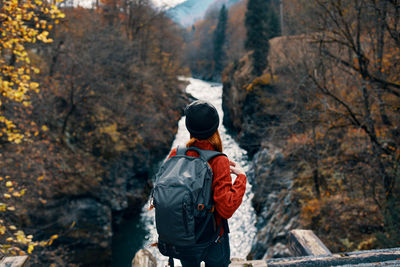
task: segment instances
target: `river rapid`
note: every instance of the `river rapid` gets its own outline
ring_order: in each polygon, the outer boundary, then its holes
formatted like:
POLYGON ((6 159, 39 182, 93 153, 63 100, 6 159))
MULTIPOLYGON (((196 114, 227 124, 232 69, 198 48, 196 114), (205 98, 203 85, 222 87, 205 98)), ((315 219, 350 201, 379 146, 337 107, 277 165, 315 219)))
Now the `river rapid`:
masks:
MULTIPOLYGON (((123 264, 120 257, 126 257, 129 252, 131 261, 138 249, 143 248, 148 249, 157 259, 158 266, 166 266, 168 258, 160 254, 157 248, 150 246, 157 241, 157 233, 154 221, 154 211, 148 211, 149 203, 147 203, 143 209, 142 213, 139 219, 127 223, 123 225, 118 235, 113 241, 118 243, 113 246, 113 266, 124 267, 130 266, 130 261, 123 264)), ((185 92, 191 94, 194 98, 207 101, 213 104, 219 112, 220 121, 219 131, 223 144, 223 152, 232 160, 239 163, 247 172, 248 168, 248 160, 246 151, 240 148, 222 124, 223 113, 222 108, 222 85, 218 83, 212 83, 192 78, 181 78, 189 82, 185 92)), ((251 185, 247 183, 245 196, 241 205, 232 217, 228 220, 230 229, 231 258, 241 258, 245 259, 251 248, 252 243, 256 233, 256 229, 255 225, 256 219, 254 210, 251 204, 252 195, 251 185)), ((189 139, 189 133, 185 126, 185 116, 179 122, 179 128, 171 149, 177 146, 184 146, 189 139)), ((179 261, 175 261, 176 265, 180 265, 179 261)), ((232 175, 233 182, 236 175, 232 175)))

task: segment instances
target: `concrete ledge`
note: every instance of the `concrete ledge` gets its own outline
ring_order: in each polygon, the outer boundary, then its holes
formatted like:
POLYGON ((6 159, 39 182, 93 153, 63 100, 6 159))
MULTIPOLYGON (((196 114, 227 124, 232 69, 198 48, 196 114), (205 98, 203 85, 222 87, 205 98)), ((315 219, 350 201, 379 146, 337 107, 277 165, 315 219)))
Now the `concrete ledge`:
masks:
POLYGON ((268 266, 266 262, 267 261, 261 260, 254 260, 250 261, 238 259, 232 259, 230 264, 229 267, 266 267, 268 266))
POLYGON ((314 256, 298 257, 288 258, 270 259, 266 261, 268 266, 286 266, 284 267, 293 266, 367 266, 400 266, 400 248, 395 248, 393 249, 375 250, 361 251, 348 253, 338 254, 334 254, 331 256, 314 256))
POLYGON ((312 256, 333 255, 329 250, 315 234, 310 230, 292 230, 289 234, 289 249, 294 256, 312 256))
POLYGON ((29 266, 27 262, 29 257, 27 256, 15 256, 11 257, 6 257, 0 260, 0 267, 27 267, 29 266))

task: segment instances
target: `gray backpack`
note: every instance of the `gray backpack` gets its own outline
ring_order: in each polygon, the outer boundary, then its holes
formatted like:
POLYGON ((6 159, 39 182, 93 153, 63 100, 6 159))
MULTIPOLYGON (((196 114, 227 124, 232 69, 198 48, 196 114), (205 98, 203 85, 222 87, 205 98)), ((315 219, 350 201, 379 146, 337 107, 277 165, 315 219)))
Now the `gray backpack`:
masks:
POLYGON ((179 247, 196 247, 200 238, 213 216, 214 207, 211 187, 213 174, 208 161, 217 156, 225 154, 219 152, 207 150, 202 150, 194 147, 186 148, 177 148, 177 155, 170 158, 163 164, 157 173, 154 188, 152 194, 155 211, 156 226, 159 237, 159 248, 161 253, 169 257, 179 258, 179 247), (201 157, 193 157, 185 155, 188 150, 193 150, 198 152, 201 157), (175 253, 168 252, 168 247, 172 247, 175 253))

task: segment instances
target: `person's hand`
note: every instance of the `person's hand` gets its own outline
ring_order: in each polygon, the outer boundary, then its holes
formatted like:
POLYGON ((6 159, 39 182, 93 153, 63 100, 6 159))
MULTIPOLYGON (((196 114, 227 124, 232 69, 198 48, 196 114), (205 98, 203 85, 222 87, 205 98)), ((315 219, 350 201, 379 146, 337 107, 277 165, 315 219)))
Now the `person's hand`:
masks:
POLYGON ((235 162, 234 161, 230 161, 230 172, 236 175, 243 174, 245 175, 245 173, 244 169, 235 162))

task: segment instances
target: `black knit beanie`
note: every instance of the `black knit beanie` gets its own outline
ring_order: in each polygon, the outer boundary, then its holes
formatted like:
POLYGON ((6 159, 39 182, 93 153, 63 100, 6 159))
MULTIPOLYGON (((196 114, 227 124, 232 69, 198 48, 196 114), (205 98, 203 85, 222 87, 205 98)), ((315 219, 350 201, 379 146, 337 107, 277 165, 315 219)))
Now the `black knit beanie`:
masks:
POLYGON ((218 113, 215 107, 211 104, 207 102, 201 100, 197 100, 188 105, 185 109, 186 121, 186 127, 192 136, 201 140, 207 139, 215 133, 218 128, 219 124, 219 118, 218 113))

